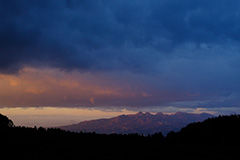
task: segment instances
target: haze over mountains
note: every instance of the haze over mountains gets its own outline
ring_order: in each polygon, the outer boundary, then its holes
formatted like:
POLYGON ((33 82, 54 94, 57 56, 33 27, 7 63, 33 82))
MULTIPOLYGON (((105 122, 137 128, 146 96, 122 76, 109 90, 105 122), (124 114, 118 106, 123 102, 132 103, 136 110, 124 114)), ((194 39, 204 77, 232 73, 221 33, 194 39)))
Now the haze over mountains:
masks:
POLYGON ((170 115, 159 112, 155 114, 152 114, 148 112, 142 113, 144 112, 140 112, 132 115, 122 115, 108 119, 102 119, 86 121, 71 125, 59 127, 62 129, 77 132, 92 132, 109 134, 114 133, 122 134, 135 133, 147 135, 148 134, 153 134, 157 132, 162 132, 164 136, 171 131, 179 131, 183 127, 190 123, 195 122, 202 121, 208 118, 214 117, 213 115, 205 113, 200 114, 196 114, 180 112, 175 113, 170 115))

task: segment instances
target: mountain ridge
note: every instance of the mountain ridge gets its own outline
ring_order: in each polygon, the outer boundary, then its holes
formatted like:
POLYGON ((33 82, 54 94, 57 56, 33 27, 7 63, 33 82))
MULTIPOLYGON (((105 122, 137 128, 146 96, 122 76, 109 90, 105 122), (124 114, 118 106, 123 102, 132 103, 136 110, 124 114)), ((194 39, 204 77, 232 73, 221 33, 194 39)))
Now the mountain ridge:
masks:
POLYGON ((92 132, 108 134, 114 133, 121 134, 135 133, 147 135, 148 134, 153 134, 157 132, 161 132, 165 135, 171 131, 179 131, 183 127, 190 123, 202 121, 208 118, 214 117, 213 115, 206 113, 197 114, 182 112, 178 112, 174 114, 165 114, 161 112, 155 113, 157 114, 152 114, 148 112, 142 113, 144 112, 139 112, 135 114, 125 115, 120 115, 115 117, 109 118, 105 118, 93 120, 85 121, 75 124, 64 126, 60 126, 59 128, 70 131, 79 132, 92 132))

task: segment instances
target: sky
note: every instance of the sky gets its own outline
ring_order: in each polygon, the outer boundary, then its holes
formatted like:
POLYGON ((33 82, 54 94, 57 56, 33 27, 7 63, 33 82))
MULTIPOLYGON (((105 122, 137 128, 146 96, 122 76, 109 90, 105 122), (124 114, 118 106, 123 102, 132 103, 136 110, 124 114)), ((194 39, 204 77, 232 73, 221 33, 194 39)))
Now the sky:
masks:
POLYGON ((0 29, 0 112, 5 113, 18 121, 15 117, 23 115, 34 115, 46 116, 46 112, 40 112, 39 107, 48 111, 50 107, 56 113, 63 115, 62 109, 71 110, 71 114, 63 114, 74 118, 75 112, 85 114, 85 119, 100 118, 96 115, 108 116, 104 112, 112 113, 112 115, 142 111, 156 112, 161 111, 168 113, 179 111, 197 112, 207 112, 217 114, 227 114, 240 113, 240 11, 240 1, 236 0, 136 0, 51 0, 7 0, 0 0, 0 14, 1 18, 0 29))

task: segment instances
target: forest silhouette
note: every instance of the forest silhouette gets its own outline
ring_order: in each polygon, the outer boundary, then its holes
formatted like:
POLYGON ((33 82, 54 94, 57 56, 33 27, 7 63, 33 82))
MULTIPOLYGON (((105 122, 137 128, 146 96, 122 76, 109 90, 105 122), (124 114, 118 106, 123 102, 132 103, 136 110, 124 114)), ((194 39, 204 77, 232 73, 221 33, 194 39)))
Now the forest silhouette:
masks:
POLYGON ((162 159, 166 158, 171 159, 175 158, 196 159, 232 159, 237 157, 240 150, 239 141, 240 143, 240 115, 220 116, 208 119, 202 122, 192 123, 183 128, 178 132, 169 132, 165 138, 161 132, 146 136, 133 133, 131 134, 101 134, 80 132, 78 133, 66 131, 56 128, 31 127, 15 126, 9 118, 0 114, 0 126, 1 148, 1 157, 5 157, 7 159, 25 159, 38 160, 42 159, 46 160, 51 159, 56 159, 60 160, 65 159, 125 159, 162 159))

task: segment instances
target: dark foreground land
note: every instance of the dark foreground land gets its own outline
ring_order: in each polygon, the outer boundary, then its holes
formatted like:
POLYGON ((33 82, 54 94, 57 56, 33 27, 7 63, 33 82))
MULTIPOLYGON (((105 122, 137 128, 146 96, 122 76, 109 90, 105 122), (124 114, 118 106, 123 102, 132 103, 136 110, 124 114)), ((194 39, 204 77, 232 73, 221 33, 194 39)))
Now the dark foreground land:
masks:
POLYGON ((91 133, 77 133, 69 132, 58 129, 30 128, 14 126, 11 120, 4 116, 0 115, 0 128, 1 146, 0 151, 2 159, 18 159, 29 160, 27 159, 45 160, 54 159, 58 160, 85 159, 109 159, 113 160, 138 159, 191 159, 234 159, 239 158, 240 148, 240 115, 224 116, 220 116, 216 118, 211 118, 202 122, 190 124, 177 133, 171 132, 164 138, 160 132, 153 135, 145 136, 134 134, 123 135, 117 134, 108 135, 91 133))

